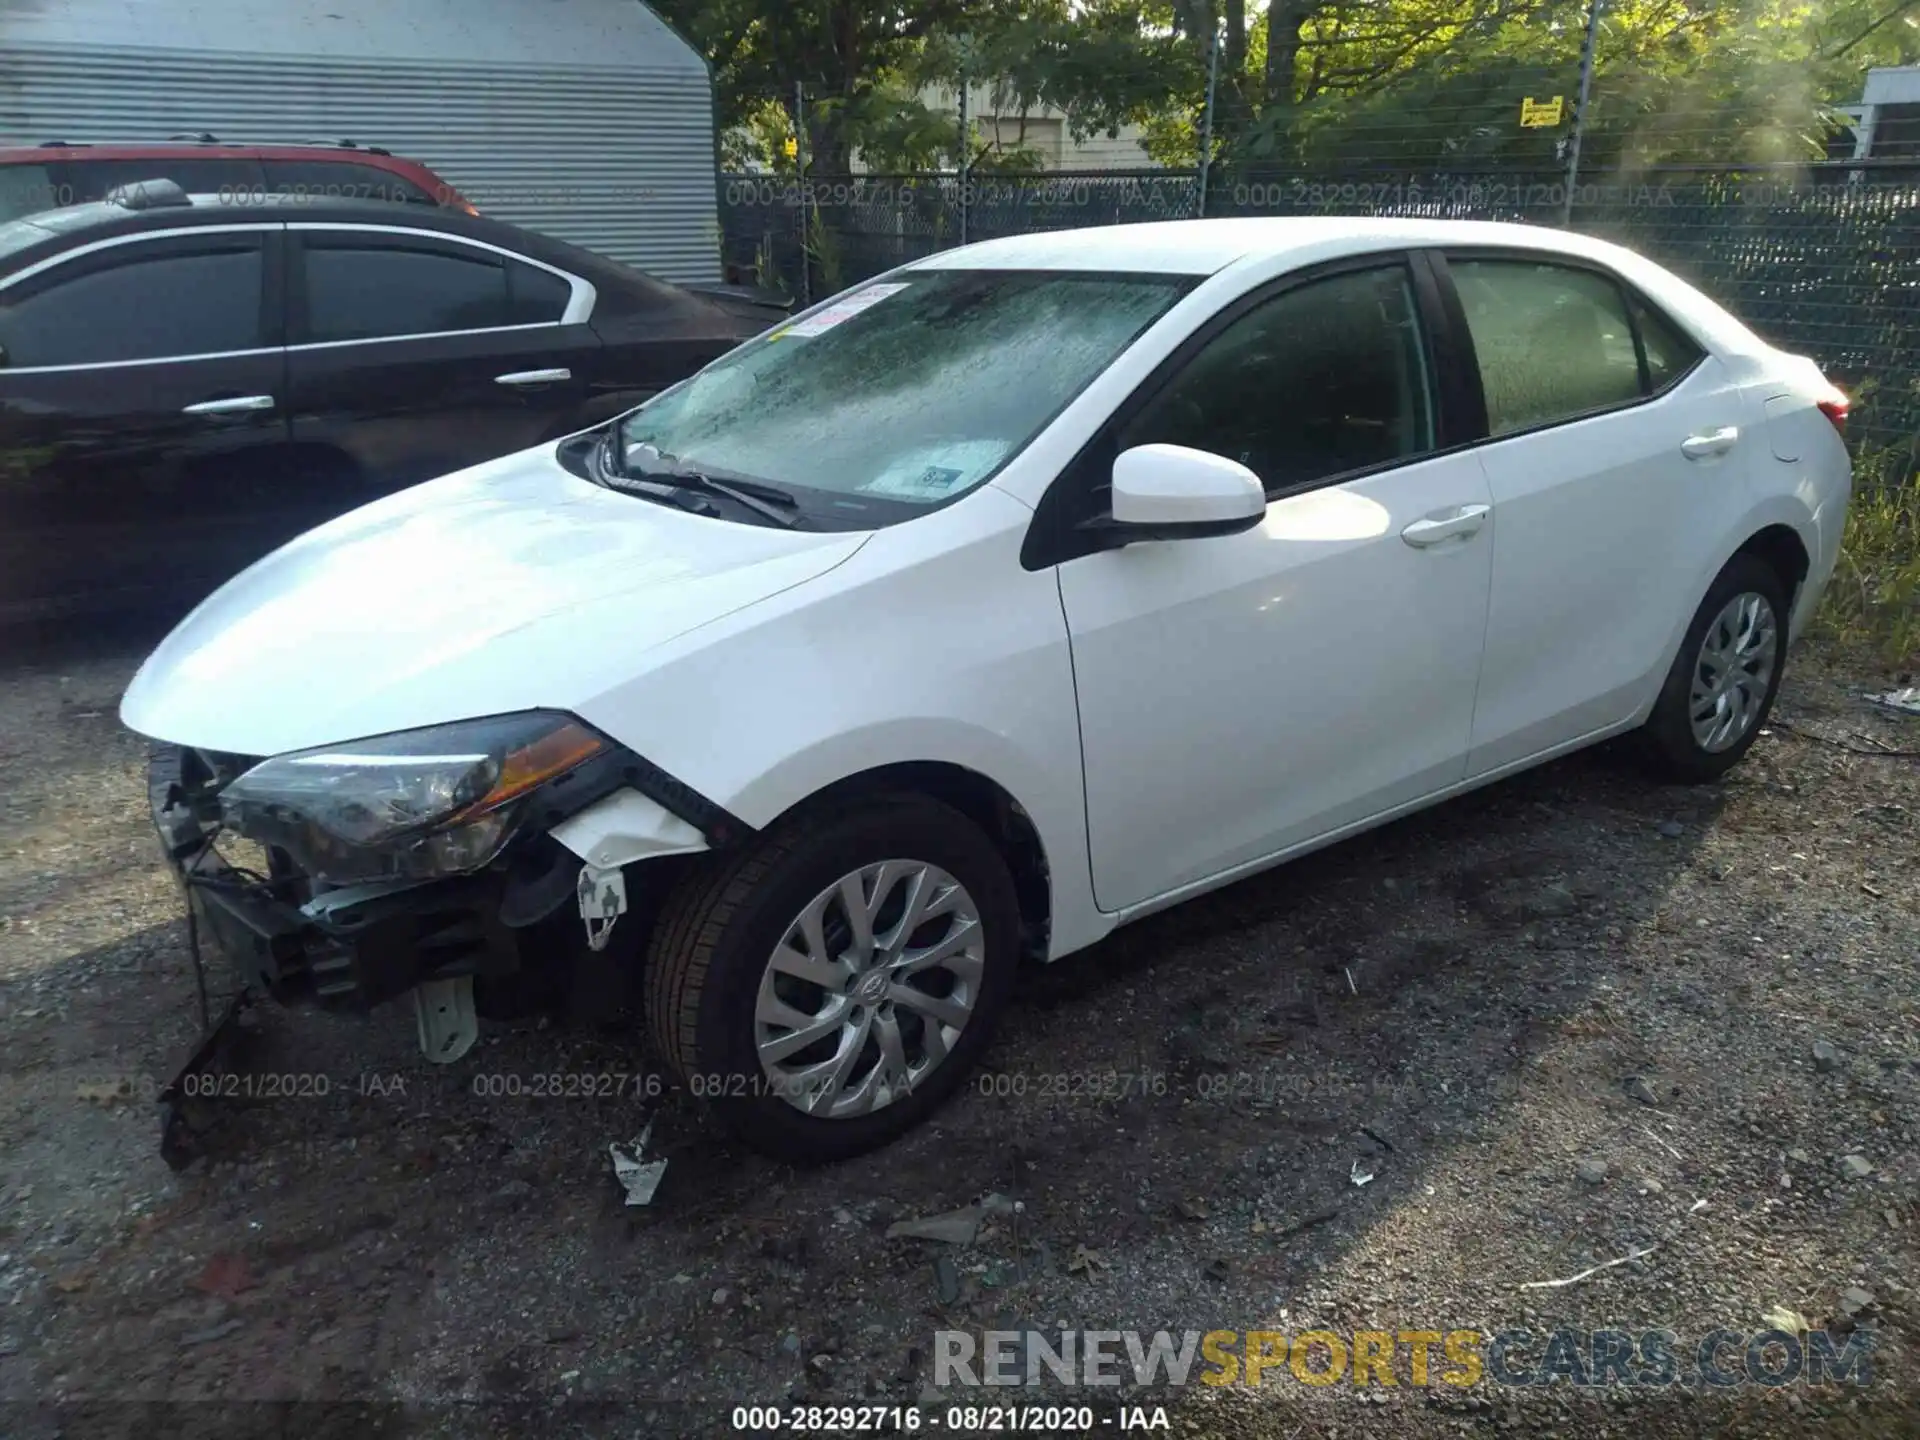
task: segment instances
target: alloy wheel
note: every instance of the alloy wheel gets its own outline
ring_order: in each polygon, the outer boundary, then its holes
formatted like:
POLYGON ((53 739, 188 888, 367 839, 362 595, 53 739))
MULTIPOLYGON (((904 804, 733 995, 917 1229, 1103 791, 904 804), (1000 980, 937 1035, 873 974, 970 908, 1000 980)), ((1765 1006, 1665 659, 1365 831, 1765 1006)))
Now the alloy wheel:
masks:
POLYGON ((868 1114, 901 1100, 943 1063, 971 1018, 981 992, 987 950, 978 906, 961 882, 935 865, 906 858, 865 865, 819 892, 791 923, 766 963, 755 1007, 754 1041, 765 1080, 774 1094, 809 1115, 840 1119, 868 1114))
POLYGON ((1772 604, 1766 596, 1750 591, 1733 596, 1708 626, 1696 659, 1690 691, 1689 718, 1695 743, 1708 754, 1725 751, 1743 739, 1757 723, 1772 683, 1778 650, 1778 627, 1772 604))

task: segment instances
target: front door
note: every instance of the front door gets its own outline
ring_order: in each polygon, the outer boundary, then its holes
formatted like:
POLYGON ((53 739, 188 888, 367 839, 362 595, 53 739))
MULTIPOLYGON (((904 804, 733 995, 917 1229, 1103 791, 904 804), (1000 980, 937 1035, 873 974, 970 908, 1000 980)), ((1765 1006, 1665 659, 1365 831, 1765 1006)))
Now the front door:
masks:
POLYGON ((1096 488, 1119 450, 1156 441, 1188 445, 1244 462, 1268 485, 1265 523, 1236 537, 1145 543, 1068 559, 1058 568, 1079 701, 1094 886, 1101 908, 1118 912, 1446 788, 1462 779, 1482 649, 1491 560, 1489 494, 1474 452, 1441 453, 1433 359, 1407 264, 1394 259, 1287 284, 1217 325, 1088 456, 1096 488))
POLYGON ((175 604, 196 599, 262 553, 261 533, 272 530, 287 432, 278 326, 277 228, 221 227, 109 245, 39 271, 0 290, 0 619, 23 619, 138 604, 175 604))

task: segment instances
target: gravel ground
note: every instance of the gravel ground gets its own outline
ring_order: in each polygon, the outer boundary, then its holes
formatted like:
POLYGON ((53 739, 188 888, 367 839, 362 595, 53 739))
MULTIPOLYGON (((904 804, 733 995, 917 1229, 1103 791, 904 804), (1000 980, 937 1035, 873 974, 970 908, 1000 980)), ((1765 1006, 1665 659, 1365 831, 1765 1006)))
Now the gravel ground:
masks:
MULTIPOLYGON (((1913 1339, 1920 1324, 1920 765, 1862 751, 1920 749, 1920 725, 1862 703, 1889 676, 1840 673, 1801 653, 1774 727, 1724 786, 1693 791, 1650 786, 1608 750, 1567 760, 1158 917, 1027 980, 980 1080, 931 1125, 882 1153, 833 1168, 795 1172, 716 1142, 683 1094, 659 1093, 632 1036, 535 1023, 488 1027, 476 1052, 450 1068, 419 1059, 407 1011, 351 1018, 263 1011, 240 1065, 255 1095, 221 1103, 201 1160, 177 1175, 159 1160, 153 1093, 193 1040, 192 982, 181 912, 145 815, 142 745, 114 713, 145 636, 16 654, 0 680, 0 1434, 727 1433, 733 1404, 913 1404, 927 1392, 935 1331, 1005 1329, 1549 1331, 1557 1326, 1676 1331, 1682 1383, 1661 1389, 1412 1385, 1323 1387, 1273 1371, 1263 1385, 1125 1394, 1127 1405, 1165 1406, 1175 1433, 1210 1436, 1920 1434, 1913 1339), (1711 1330, 1760 1331, 1777 1307, 1873 1337, 1870 1384, 1702 1387, 1685 1356, 1711 1330), (609 1172, 607 1143, 632 1138, 650 1115, 671 1165, 652 1207, 625 1209, 609 1172), (890 1222, 966 1206, 991 1192, 1010 1202, 967 1247, 886 1235, 890 1222), (623 1075, 624 1095, 532 1097, 544 1077, 623 1075), (1576 1284, 1526 1289, 1632 1255, 1576 1284)), ((946 1391, 928 1412, 1034 1394, 946 1391)))

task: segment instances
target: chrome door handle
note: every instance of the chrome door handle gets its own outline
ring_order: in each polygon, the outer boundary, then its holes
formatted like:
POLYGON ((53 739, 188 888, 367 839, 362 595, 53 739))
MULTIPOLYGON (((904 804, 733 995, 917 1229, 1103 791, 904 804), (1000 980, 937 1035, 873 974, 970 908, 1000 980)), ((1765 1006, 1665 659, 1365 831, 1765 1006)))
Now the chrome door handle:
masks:
POLYGON ((271 410, 276 406, 273 396, 260 395, 256 396, 225 398, 206 401, 184 407, 183 414, 199 416, 217 416, 271 410))
POLYGON ((496 384, 515 387, 540 385, 569 380, 572 376, 569 368, 552 368, 510 373, 496 377, 496 384))
POLYGON ((1418 548, 1427 548, 1456 537, 1468 537, 1478 532, 1483 526, 1492 507, 1482 504, 1457 507, 1455 514, 1442 518, 1429 518, 1412 522, 1400 532, 1405 543, 1418 548))
POLYGON ((1683 455, 1692 460, 1705 459, 1725 453, 1733 447, 1738 440, 1739 432, 1737 427, 1729 426, 1713 431, 1692 435, 1682 442, 1681 449, 1683 455))

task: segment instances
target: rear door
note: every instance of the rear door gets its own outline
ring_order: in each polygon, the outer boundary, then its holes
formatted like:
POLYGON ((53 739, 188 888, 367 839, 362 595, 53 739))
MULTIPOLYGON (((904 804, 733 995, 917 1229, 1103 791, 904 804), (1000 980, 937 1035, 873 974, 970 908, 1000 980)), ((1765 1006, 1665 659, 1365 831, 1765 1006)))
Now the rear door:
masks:
POLYGON ((289 384, 293 441, 304 463, 333 469, 338 512, 378 495, 535 444, 563 428, 581 409, 600 358, 601 342, 586 321, 594 302, 591 284, 493 246, 400 227, 324 225, 291 224, 289 384))
POLYGON ((1494 501, 1493 570, 1486 652, 1475 710, 1469 775, 1485 774, 1623 723, 1656 692, 1669 664, 1671 637, 1699 604, 1702 572, 1747 505, 1747 468, 1754 443, 1740 389, 1723 366, 1644 299, 1603 268, 1537 253, 1451 252, 1436 267, 1452 282, 1484 402, 1488 439, 1479 449, 1494 501))
POLYGON ((279 227, 234 226, 170 232, 93 247, 5 282, 0 294, 0 613, 24 615, 196 598, 271 546, 283 500, 279 483, 287 436, 279 308, 279 227))

